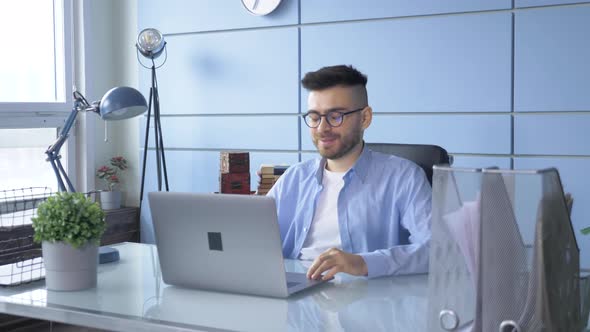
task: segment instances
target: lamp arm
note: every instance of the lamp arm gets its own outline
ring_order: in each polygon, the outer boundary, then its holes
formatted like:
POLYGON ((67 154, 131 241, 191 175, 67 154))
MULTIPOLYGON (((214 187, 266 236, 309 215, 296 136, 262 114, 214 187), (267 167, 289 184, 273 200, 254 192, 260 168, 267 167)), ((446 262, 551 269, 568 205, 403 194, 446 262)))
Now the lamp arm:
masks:
POLYGON ((79 112, 78 103, 76 103, 65 123, 58 137, 54 143, 50 145, 46 151, 47 160, 51 165, 57 179, 60 192, 61 191, 65 191, 75 192, 75 189, 61 163, 59 151, 69 136, 69 133, 76 119, 78 112, 79 112), (66 190, 65 184, 67 184, 68 188, 66 190), (64 184, 64 179, 66 183, 64 184))
MULTIPOLYGON (((58 182, 58 188, 60 192, 64 192, 67 191, 63 180, 62 181, 62 176, 59 169, 57 165, 57 161, 59 160, 59 156, 56 160, 54 157, 53 159, 51 154, 47 153, 48 157, 48 158, 45 160, 49 162, 56 176, 56 178, 58 182)), ((63 169, 63 168, 64 167, 60 168, 63 169)))
POLYGON ((76 192, 76 191, 73 185, 61 163, 59 155, 49 155, 47 160, 50 164, 56 176, 58 183, 59 191, 64 192, 68 191, 71 192, 76 192), (67 189, 65 188, 67 184, 67 189), (65 185, 64 183, 65 180, 65 185))
POLYGON ((58 169, 62 175, 64 180, 65 180, 69 192, 76 192, 75 188, 67 175, 67 173, 63 167, 61 163, 61 159, 57 159, 56 161, 55 159, 55 165, 56 163, 58 169))

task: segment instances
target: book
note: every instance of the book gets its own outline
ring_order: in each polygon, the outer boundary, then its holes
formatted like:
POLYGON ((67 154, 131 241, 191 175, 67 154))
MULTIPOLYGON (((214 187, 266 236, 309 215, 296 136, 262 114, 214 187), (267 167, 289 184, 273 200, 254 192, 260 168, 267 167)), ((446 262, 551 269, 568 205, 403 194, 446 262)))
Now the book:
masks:
POLYGON ((260 179, 270 180, 275 181, 279 179, 281 175, 264 174, 260 176, 260 179))
POLYGON ((286 170, 289 166, 287 165, 274 165, 262 164, 260 167, 260 174, 265 175, 282 175, 286 170))
POLYGON ((273 178, 264 178, 264 177, 259 180, 259 185, 271 185, 271 186, 277 181, 273 178))
POLYGON ((284 172, 288 169, 289 165, 280 165, 262 164, 259 169, 258 173, 259 177, 258 186, 256 194, 259 195, 266 195, 272 188, 276 182, 284 172))
POLYGON ((222 173, 220 176, 220 193, 237 194, 250 194, 250 173, 222 173))
POLYGON ((250 169, 249 160, 249 152, 232 152, 224 151, 220 153, 220 173, 249 173, 250 169))

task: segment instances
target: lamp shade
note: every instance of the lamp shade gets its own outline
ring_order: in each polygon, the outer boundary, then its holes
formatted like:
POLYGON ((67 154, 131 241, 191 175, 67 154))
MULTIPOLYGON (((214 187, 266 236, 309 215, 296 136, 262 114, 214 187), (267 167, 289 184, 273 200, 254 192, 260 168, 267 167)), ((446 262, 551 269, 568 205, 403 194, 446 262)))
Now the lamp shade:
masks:
POLYGON ((137 42, 136 46, 140 53, 145 57, 153 59, 158 57, 163 51, 166 43, 162 34, 159 30, 152 28, 148 28, 143 30, 139 33, 137 42))
POLYGON ((119 120, 131 118, 144 113, 147 109, 147 102, 141 93, 136 89, 129 87, 115 87, 108 91, 102 98, 100 102, 98 111, 102 119, 107 120, 119 120))

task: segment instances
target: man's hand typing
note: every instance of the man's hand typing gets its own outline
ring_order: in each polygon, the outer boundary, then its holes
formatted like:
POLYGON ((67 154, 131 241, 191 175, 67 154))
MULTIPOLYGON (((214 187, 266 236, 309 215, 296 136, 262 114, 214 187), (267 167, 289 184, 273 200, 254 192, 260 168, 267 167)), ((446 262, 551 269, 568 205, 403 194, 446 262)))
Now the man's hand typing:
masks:
POLYGON ((332 279, 337 272, 344 272, 352 275, 365 276, 369 273, 364 259, 360 255, 351 254, 335 248, 331 248, 318 256, 310 267, 307 273, 308 278, 317 280, 321 279, 326 280, 332 279), (322 277, 322 273, 326 272, 327 270, 328 272, 322 277))

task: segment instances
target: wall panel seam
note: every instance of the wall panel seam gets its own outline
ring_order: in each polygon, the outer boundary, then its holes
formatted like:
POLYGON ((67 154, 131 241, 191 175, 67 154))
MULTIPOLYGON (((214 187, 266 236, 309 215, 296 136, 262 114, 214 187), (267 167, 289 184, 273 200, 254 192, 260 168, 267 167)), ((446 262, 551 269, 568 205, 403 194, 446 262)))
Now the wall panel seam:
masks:
MULTIPOLYGON (((472 116, 507 115, 516 117, 525 116, 533 116, 540 115, 544 116, 559 115, 590 115, 590 111, 551 111, 517 112, 501 111, 503 112, 373 112, 373 115, 378 116, 461 116, 465 115, 472 116)), ((280 116, 297 117, 301 116, 301 113, 219 113, 213 114, 209 113, 195 114, 161 114, 161 118, 172 118, 195 117, 247 117, 280 116)))
MULTIPOLYGON (((510 118, 510 153, 514 155, 515 149, 515 127, 514 123, 515 119, 514 117, 515 105, 515 15, 513 12, 511 15, 511 66, 510 70, 511 76, 510 80, 511 84, 510 95, 510 106, 512 115, 510 118)), ((510 158, 510 169, 514 169, 514 158, 510 158)), ((514 9, 515 0, 512 0, 512 6, 514 9)))
MULTIPOLYGON (((458 157, 471 157, 500 158, 525 158, 529 159, 540 158, 571 159, 590 159, 590 155, 567 155, 545 154, 513 154, 475 153, 455 152, 449 151, 448 154, 458 157)), ((189 148, 167 147, 166 151, 187 152, 216 152, 232 150, 239 151, 245 151, 257 153, 317 153, 317 150, 309 150, 301 149, 297 150, 289 149, 265 149, 245 148, 236 149, 232 147, 206 148, 189 148)), ((155 151, 155 148, 149 146, 148 151, 155 151)), ((144 149, 140 148, 140 152, 144 149)))

